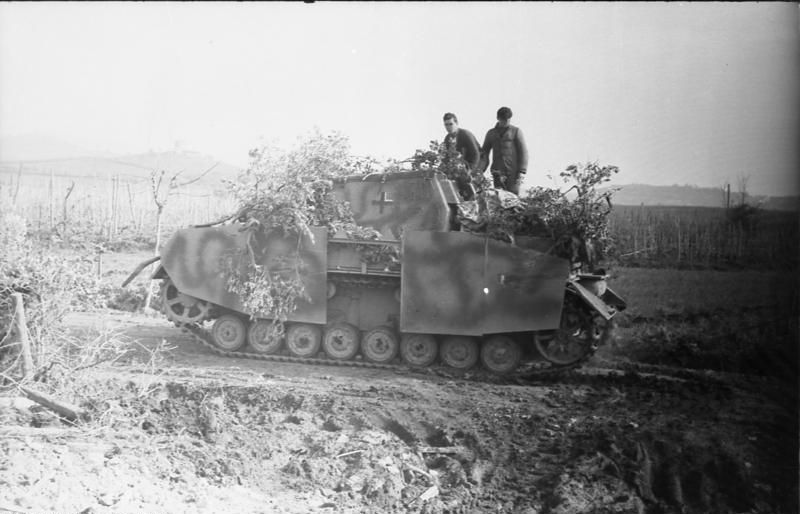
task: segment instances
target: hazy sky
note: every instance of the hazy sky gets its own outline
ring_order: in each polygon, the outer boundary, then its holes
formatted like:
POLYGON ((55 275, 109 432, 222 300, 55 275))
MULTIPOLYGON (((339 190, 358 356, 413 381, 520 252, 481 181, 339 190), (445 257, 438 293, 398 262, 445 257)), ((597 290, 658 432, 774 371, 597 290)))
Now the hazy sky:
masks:
POLYGON ((35 133, 53 136, 95 152, 135 153, 169 149, 179 140, 185 147, 245 166, 248 150, 268 138, 290 143, 314 127, 346 133, 355 153, 402 159, 444 135, 441 116, 449 110, 482 141, 501 105, 514 110, 512 123, 523 129, 531 155, 527 185, 548 184, 546 177, 577 161, 595 160, 620 166, 619 183, 686 184, 717 186, 747 175, 752 193, 788 194, 796 189, 800 156, 800 50, 798 6, 792 3, 366 3, 333 4, 159 3, 0 3, 0 137, 35 133))

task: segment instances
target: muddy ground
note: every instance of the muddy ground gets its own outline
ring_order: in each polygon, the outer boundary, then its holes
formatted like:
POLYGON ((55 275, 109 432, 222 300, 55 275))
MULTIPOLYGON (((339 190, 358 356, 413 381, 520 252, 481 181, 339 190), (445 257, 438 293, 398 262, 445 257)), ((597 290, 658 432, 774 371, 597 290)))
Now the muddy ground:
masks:
POLYGON ((626 365, 599 356, 583 369, 557 378, 522 383, 482 380, 478 377, 273 363, 224 358, 213 355, 164 321, 140 316, 93 313, 68 318, 75 330, 114 328, 133 350, 118 362, 81 371, 72 400, 88 412, 92 420, 73 426, 27 400, 6 394, 0 401, 0 512, 100 513, 105 512, 239 512, 243 513, 368 512, 511 512, 530 513, 649 512, 797 512, 798 446, 796 384, 760 377, 626 365), (148 351, 166 341, 170 346, 154 364, 148 351))

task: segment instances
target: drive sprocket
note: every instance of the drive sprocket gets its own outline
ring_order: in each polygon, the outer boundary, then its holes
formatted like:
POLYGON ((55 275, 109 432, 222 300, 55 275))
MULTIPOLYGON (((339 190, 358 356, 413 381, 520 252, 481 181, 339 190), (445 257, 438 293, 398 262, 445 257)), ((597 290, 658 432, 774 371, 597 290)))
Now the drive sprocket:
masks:
POLYGON ((205 301, 180 292, 173 282, 169 279, 162 281, 161 292, 161 297, 164 312, 171 321, 182 324, 187 323, 199 323, 209 318, 210 304, 205 301))

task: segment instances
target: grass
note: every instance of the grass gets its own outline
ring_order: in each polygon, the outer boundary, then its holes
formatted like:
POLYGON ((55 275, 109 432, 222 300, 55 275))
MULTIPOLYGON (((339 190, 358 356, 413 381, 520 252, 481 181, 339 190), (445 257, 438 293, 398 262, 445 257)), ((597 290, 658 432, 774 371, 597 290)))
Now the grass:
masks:
POLYGON ((742 271, 735 272, 626 268, 613 270, 610 286, 628 302, 629 308, 618 316, 618 336, 613 346, 603 350, 606 355, 645 363, 773 376, 790 382, 797 380, 798 338, 798 279, 793 273, 742 271))
POLYGON ((649 318, 666 315, 707 311, 730 310, 759 307, 776 308, 797 302, 797 275, 786 272, 690 270, 619 267, 611 270, 610 287, 628 301, 629 309, 625 312, 626 317, 638 317, 649 318))

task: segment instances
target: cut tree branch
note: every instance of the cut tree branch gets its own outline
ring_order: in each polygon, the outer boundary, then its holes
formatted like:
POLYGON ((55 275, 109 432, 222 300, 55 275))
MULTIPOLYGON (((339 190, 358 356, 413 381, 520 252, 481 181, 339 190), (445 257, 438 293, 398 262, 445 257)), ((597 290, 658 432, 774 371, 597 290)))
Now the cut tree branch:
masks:
POLYGON ((55 399, 50 396, 26 386, 20 386, 20 390, 24 393, 26 397, 52 411, 67 420, 72 421, 83 420, 87 419, 87 414, 82 410, 75 406, 55 399))
POLYGON ((161 259, 161 257, 157 255, 139 264, 136 269, 132 272, 122 284, 121 287, 125 287, 145 268, 151 264, 161 259))
MULTIPOLYGON (((177 184, 177 187, 181 187, 192 184, 192 183, 196 182, 213 170, 219 163, 220 162, 217 162, 198 176, 195 178, 179 184, 177 184)), ((177 178, 177 175, 174 177, 177 178)))

